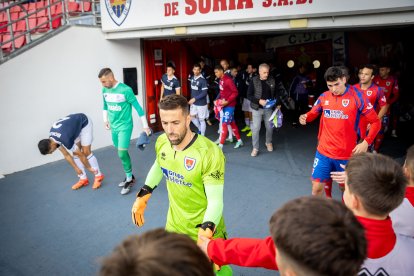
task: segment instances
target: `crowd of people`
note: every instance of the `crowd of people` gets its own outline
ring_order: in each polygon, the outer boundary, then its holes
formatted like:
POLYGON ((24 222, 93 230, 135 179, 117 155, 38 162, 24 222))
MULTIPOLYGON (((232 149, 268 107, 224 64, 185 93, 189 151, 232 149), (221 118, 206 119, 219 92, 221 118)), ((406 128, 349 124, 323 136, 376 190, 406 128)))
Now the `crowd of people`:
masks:
MULTIPOLYGON (((306 74, 308 68, 301 64, 288 92, 285 87, 279 73, 268 64, 248 65, 245 71, 230 66, 224 58, 214 69, 215 83, 211 81, 203 62, 195 64, 188 78, 191 91, 188 99, 181 95, 181 86, 174 74, 175 67, 173 63, 168 64, 166 73, 161 80, 162 86, 159 105, 161 124, 164 131, 157 139, 155 146, 156 158, 132 205, 131 220, 139 228, 145 224, 144 215, 148 202, 160 183, 165 177, 169 203, 165 230, 158 229, 125 239, 102 263, 100 275, 232 275, 231 265, 266 268, 279 271, 281 275, 386 275, 410 275, 414 270, 414 264, 411 260, 414 250, 414 145, 408 149, 403 167, 389 157, 378 153, 383 133, 389 128, 395 136, 391 106, 398 100, 398 85, 396 79, 389 76, 389 71, 379 66, 380 78, 375 77, 378 68, 369 64, 360 67, 358 84, 350 85, 347 69, 335 66, 327 68, 324 78, 328 90, 321 93, 310 108, 307 100, 314 84, 306 74), (223 150, 226 141, 236 137, 235 149, 244 146, 235 117, 237 107, 244 116, 244 127, 241 131, 252 137, 252 158, 259 155, 260 128, 263 120, 266 129, 265 146, 268 153, 273 151, 273 126, 270 122, 273 113, 283 108, 292 111, 294 126, 305 125, 320 117, 318 140, 311 177, 312 195, 290 200, 273 214, 269 222, 271 236, 262 239, 244 238, 228 238, 223 215, 226 159, 223 150), (210 109, 213 109, 219 124, 219 139, 215 142, 205 137, 206 127, 211 124, 210 109), (337 182, 342 192, 342 202, 331 199, 332 181, 337 182), (196 132, 191 131, 191 123, 197 128, 196 132)), ((121 194, 127 194, 135 180, 128 151, 132 130, 132 107, 138 112, 146 136, 151 134, 143 109, 128 86, 116 80, 110 68, 103 68, 98 75, 102 87, 104 126, 111 131, 113 141, 124 169, 125 178, 119 185, 122 189, 121 194)), ((80 179, 71 189, 78 189, 89 184, 85 169, 95 174, 94 189, 100 188, 104 177, 91 150, 92 136, 92 121, 84 114, 71 114, 53 123, 48 139, 39 141, 39 149, 42 154, 50 154, 59 148, 80 179)))

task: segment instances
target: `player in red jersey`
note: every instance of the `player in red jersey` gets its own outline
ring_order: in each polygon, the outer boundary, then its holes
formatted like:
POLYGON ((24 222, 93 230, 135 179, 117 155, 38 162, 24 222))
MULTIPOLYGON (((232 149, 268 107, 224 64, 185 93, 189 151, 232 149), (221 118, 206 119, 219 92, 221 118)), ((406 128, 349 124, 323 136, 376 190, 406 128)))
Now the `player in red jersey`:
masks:
MULTIPOLYGON (((344 170, 343 166, 347 163, 352 154, 363 152, 367 151, 369 145, 372 143, 380 128, 380 122, 377 115, 368 100, 363 97, 362 93, 356 90, 351 86, 346 84, 346 77, 342 69, 338 67, 331 67, 327 69, 324 77, 329 90, 321 94, 310 111, 300 116, 299 122, 303 125, 314 120, 321 114, 320 124, 318 138, 318 144, 313 166, 312 179, 312 195, 322 195, 325 184, 332 183, 331 172, 340 171, 344 170), (357 144, 357 133, 359 122, 361 116, 366 117, 367 121, 371 126, 368 134, 363 141, 357 144)), ((342 191, 343 186, 339 185, 342 191)))
MULTIPOLYGON (((383 126, 381 132, 383 138, 384 133, 387 132, 390 122, 390 117, 392 117, 392 131, 391 135, 394 137, 397 137, 396 132, 397 118, 398 120, 397 113, 397 106, 396 102, 398 101, 399 97, 399 91, 398 82, 396 78, 390 74, 390 68, 388 64, 379 65, 379 74, 375 77, 373 81, 377 86, 381 87, 384 91, 387 103, 389 106, 387 114, 383 118, 382 122, 383 126)), ((381 146, 382 139, 377 142, 379 145, 377 147, 381 146)))
MULTIPOLYGON (((362 92, 373 106, 378 115, 378 117, 381 121, 388 109, 386 98, 382 89, 372 82, 375 75, 375 70, 374 66, 370 64, 366 64, 360 68, 359 75, 360 82, 353 87, 362 92)), ((359 127, 359 131, 360 139, 365 139, 368 125, 366 120, 363 116, 360 121, 359 127)), ((376 140, 382 138, 378 134, 376 140)), ((379 147, 374 148, 375 151, 378 151, 379 147)))

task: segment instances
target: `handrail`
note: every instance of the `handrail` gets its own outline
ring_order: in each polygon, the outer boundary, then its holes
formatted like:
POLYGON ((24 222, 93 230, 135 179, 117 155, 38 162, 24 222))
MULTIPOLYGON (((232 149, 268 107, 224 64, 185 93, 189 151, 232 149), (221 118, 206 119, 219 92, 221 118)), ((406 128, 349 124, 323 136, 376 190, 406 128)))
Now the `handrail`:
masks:
POLYGON ((0 29, 6 29, 6 34, 10 36, 0 42, 0 64, 5 58, 5 57, 16 51, 22 51, 29 47, 29 46, 33 41, 32 34, 49 33, 54 31, 53 21, 60 19, 59 27, 70 24, 70 18, 74 15, 94 15, 94 25, 97 25, 95 4, 100 2, 97 0, 84 0, 80 3, 81 7, 80 12, 70 12, 68 6, 68 0, 45 0, 42 6, 33 10, 29 10, 25 7, 26 1, 19 1, 11 3, 4 7, 0 8, 0 13, 5 12, 7 16, 7 23, 3 25, 0 25, 0 29), (47 20, 38 24, 35 24, 32 29, 28 21, 40 13, 45 10, 45 16, 47 20), (21 7, 18 17, 12 20, 11 9, 17 6, 21 7), (16 40, 22 37, 26 38, 25 44, 21 47, 16 47, 16 40), (17 30, 17 23, 25 20, 25 26, 24 30, 17 30), (62 8, 62 12, 58 14, 52 13, 53 7, 58 7, 60 4, 62 8), (91 3, 91 12, 85 12, 84 2, 91 3), (7 45, 11 43, 10 51, 5 52, 3 49, 3 45, 7 45), (45 32, 36 32, 37 30, 41 30, 43 29, 49 29, 45 32), (19 16, 22 11, 24 16, 19 16), (12 27, 15 26, 16 30, 12 27))

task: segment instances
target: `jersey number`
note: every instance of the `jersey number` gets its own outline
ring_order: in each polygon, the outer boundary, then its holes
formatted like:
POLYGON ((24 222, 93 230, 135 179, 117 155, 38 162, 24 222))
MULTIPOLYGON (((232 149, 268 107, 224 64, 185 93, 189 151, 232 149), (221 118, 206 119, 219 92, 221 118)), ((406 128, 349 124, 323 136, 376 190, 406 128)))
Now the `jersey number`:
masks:
POLYGON ((61 127, 63 125, 59 123, 62 123, 60 122, 70 119, 70 117, 65 117, 61 119, 60 119, 53 124, 53 128, 54 128, 56 129, 61 127))

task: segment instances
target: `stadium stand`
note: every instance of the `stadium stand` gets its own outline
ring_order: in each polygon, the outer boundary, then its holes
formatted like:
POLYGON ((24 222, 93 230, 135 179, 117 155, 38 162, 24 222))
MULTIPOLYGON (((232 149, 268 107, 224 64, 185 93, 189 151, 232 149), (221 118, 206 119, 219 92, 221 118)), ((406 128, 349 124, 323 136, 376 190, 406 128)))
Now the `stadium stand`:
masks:
POLYGON ((44 35, 52 32, 65 25, 71 24, 71 19, 78 19, 87 16, 96 16, 97 5, 99 5, 99 0, 84 0, 80 1, 60 0, 41 0, 37 1, 4 1, 0 3, 0 63, 4 62, 10 54, 16 54, 20 51, 24 51, 26 47, 28 48, 31 43, 44 35))

